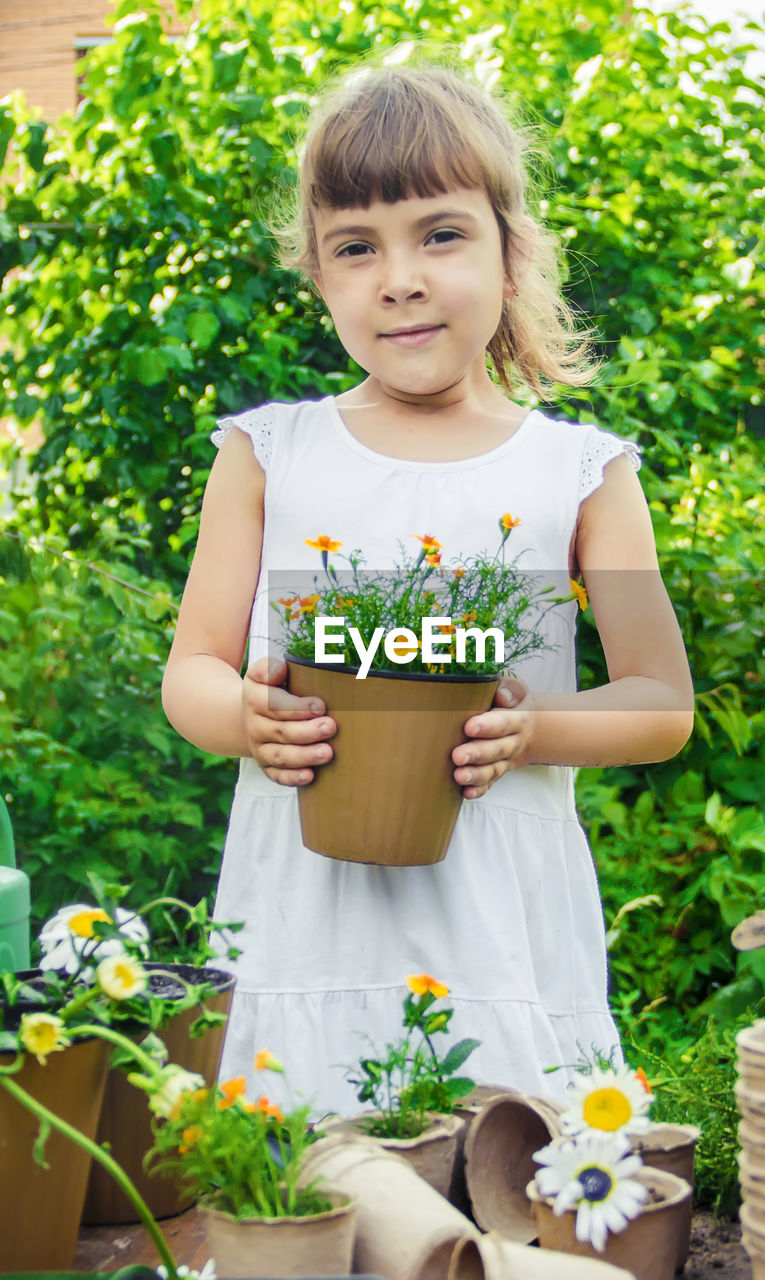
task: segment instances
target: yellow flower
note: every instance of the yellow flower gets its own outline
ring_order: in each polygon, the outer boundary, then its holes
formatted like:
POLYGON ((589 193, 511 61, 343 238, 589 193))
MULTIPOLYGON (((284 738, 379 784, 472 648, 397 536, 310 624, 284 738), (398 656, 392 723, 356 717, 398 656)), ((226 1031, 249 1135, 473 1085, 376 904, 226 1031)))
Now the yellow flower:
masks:
POLYGON ((71 932, 80 938, 91 938, 95 937, 93 926, 95 922, 111 923, 111 919, 103 909, 95 908, 91 909, 85 909, 70 917, 68 921, 68 926, 71 932))
POLYGON ((344 544, 340 541, 335 541, 326 535, 319 535, 316 540, 305 539, 305 544, 324 553, 335 552, 344 544))
POLYGON ((433 549, 426 551, 424 558, 427 564, 431 567, 435 567, 441 564, 441 553, 433 549))
POLYGON ((588 596, 585 587, 581 584, 570 578, 569 583, 571 593, 576 599, 582 612, 588 608, 588 596))
POLYGON ((96 972, 99 984, 106 995, 115 1000, 126 1000, 138 995, 147 986, 147 977, 143 968, 137 960, 128 954, 109 956, 99 964, 96 972))
POLYGON ((246 1089, 246 1080, 243 1074, 220 1084, 220 1091, 224 1096, 218 1102, 218 1109, 223 1110, 227 1109, 236 1103, 239 1098, 243 1095, 246 1089))
POLYGON ((300 599, 298 605, 298 612, 305 613, 315 612, 316 610, 319 598, 318 594, 314 594, 300 599))
POLYGON ((411 535, 421 542, 426 553, 431 554, 436 552, 442 549, 442 544, 435 539, 432 535, 427 534, 423 535, 411 535))
POLYGON ((19 1041, 24 1049, 35 1056, 40 1064, 44 1065, 49 1054, 63 1049, 69 1044, 62 1019, 54 1015, 41 1012, 22 1015, 19 1031, 19 1041))
POLYGON ((509 513, 504 513, 499 520, 499 526, 503 536, 503 540, 507 538, 512 530, 520 525, 521 522, 519 518, 515 518, 509 513))
POLYGON ((407 976, 407 985, 410 991, 417 995, 431 994, 436 998, 444 997, 449 994, 449 987, 428 974, 421 974, 407 976))
POLYGON ((254 1061, 255 1069, 259 1071, 268 1070, 281 1073, 284 1069, 282 1063, 272 1054, 270 1050, 265 1049, 256 1052, 254 1061))
POLYGON ((196 1124, 192 1124, 183 1131, 183 1142, 178 1149, 180 1154, 187 1154, 193 1145, 198 1142, 200 1138, 204 1136, 204 1132, 202 1128, 196 1124))
POLYGON ((614 1132, 624 1130, 629 1133, 638 1133, 648 1128, 650 1123, 647 1113, 654 1097, 645 1087, 643 1079, 628 1066, 613 1068, 594 1068, 576 1078, 569 1088, 569 1107, 561 1116, 561 1127, 564 1135, 575 1135, 586 1129, 614 1132))

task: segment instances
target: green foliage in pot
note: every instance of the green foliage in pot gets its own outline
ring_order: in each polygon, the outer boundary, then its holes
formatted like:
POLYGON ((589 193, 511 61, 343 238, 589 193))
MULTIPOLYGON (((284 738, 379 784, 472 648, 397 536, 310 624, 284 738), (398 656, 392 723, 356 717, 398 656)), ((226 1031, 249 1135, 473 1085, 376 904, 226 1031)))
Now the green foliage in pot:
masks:
MULTIPOLYGON (((148 1166, 172 1175, 202 1203, 236 1219, 302 1217, 324 1213, 333 1206, 316 1180, 306 1185, 301 1182, 302 1167, 308 1150, 319 1134, 309 1122, 310 1106, 299 1106, 286 1113, 264 1094, 255 1102, 245 1098, 246 1080, 243 1075, 217 1084, 212 1088, 199 1088, 186 1091, 154 1126, 155 1145, 147 1157, 148 1166)), ((255 1058, 255 1069, 282 1073, 284 1067, 269 1051, 259 1051, 255 1058)))
POLYGON ((359 1122, 364 1130, 377 1137, 407 1138, 416 1137, 424 1131, 433 1113, 451 1114, 456 1101, 474 1089, 474 1080, 456 1074, 480 1042, 467 1038, 456 1043, 441 1057, 436 1051, 432 1037, 447 1032, 453 1013, 450 1009, 432 1009, 434 1003, 448 995, 450 988, 427 973, 407 977, 408 993, 403 1002, 403 1020, 404 1034, 398 1042, 386 1044, 384 1055, 374 1050, 346 1072, 346 1078, 356 1087, 359 1101, 373 1106, 377 1114, 359 1122))
POLYGON ((351 552, 347 559, 351 570, 339 572, 329 559, 343 544, 324 535, 304 541, 321 552, 323 577, 313 576, 313 592, 305 596, 293 595, 271 603, 281 621, 280 637, 289 655, 318 662, 326 646, 329 660, 357 668, 364 653, 372 655, 361 670, 400 672, 404 669, 415 674, 496 675, 530 653, 548 647, 541 633, 546 601, 548 608, 575 598, 586 608, 585 590, 571 581, 569 595, 551 596, 556 584, 543 585, 544 576, 522 569, 519 556, 506 564, 505 552, 510 533, 521 522, 507 513, 499 517, 500 544, 495 556, 482 555, 442 564, 442 544, 432 535, 413 535, 421 544, 418 555, 408 555, 402 546, 401 559, 391 570, 365 571, 362 551, 351 552), (320 640, 317 618, 332 628, 320 640))

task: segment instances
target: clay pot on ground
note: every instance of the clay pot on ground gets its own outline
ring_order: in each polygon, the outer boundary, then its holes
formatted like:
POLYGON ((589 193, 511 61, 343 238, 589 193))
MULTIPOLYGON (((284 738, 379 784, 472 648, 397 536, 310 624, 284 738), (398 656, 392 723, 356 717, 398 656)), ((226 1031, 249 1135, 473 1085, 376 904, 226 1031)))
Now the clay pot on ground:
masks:
MULTIPOLYGON (((157 1219, 177 1214, 192 1204, 192 1197, 180 1191, 176 1182, 168 1175, 147 1173, 143 1166, 144 1157, 153 1144, 151 1117, 146 1094, 129 1083, 124 1072, 116 1068, 109 1070, 97 1134, 98 1143, 108 1143, 111 1153, 133 1182, 157 1219)), ((167 1046, 169 1061, 201 1075, 210 1086, 217 1078, 225 1032, 225 1023, 209 1027, 201 1037, 190 1038, 189 1028, 202 1011, 197 1005, 180 1013, 157 1033, 167 1046)), ((236 979, 223 970, 174 964, 146 964, 146 969, 155 976, 149 980, 169 998, 178 997, 184 991, 175 978, 180 977, 186 983, 211 983, 216 991, 203 1002, 209 1011, 228 1015, 236 979), (168 973, 171 979, 159 978, 168 973)), ((110 1175, 100 1165, 92 1164, 82 1219, 88 1225, 130 1223, 138 1221, 136 1210, 110 1175)), ((142 1029, 134 1038, 139 1041, 145 1036, 142 1029)))
POLYGON ((326 856, 353 862, 394 866, 431 865, 444 858, 462 802, 462 791, 453 778, 452 750, 464 740, 464 722, 491 705, 498 682, 495 677, 430 676, 411 673, 374 672, 357 680, 353 668, 320 666, 303 659, 288 658, 288 689, 297 696, 320 696, 339 727, 332 741, 334 759, 316 769, 313 782, 299 789, 298 798, 302 836, 305 846, 326 856))
POLYGON ((605 1262, 581 1258, 519 1244, 491 1231, 476 1240, 461 1241, 455 1246, 449 1280, 494 1280, 634 1280, 632 1273, 605 1262))
POLYGON ((525 1188, 538 1170, 532 1156, 556 1137, 558 1131, 551 1109, 539 1106, 525 1095, 499 1096, 487 1103, 470 1123, 464 1145, 466 1187, 475 1221, 484 1231, 496 1231, 517 1243, 526 1244, 535 1238, 537 1230, 525 1188))
POLYGON ((541 1196, 532 1182, 527 1189, 532 1205, 539 1241, 542 1248, 609 1262, 632 1273, 636 1280, 673 1280, 678 1252, 678 1242, 685 1228, 685 1211, 692 1194, 690 1184, 675 1175, 644 1166, 634 1177, 648 1187, 651 1198, 645 1203, 639 1216, 629 1222, 621 1232, 608 1234, 604 1251, 599 1254, 590 1244, 578 1242, 575 1235, 576 1209, 569 1210, 557 1216, 553 1213, 552 1200, 541 1196))
MULTIPOLYGON (((0 1272, 27 1271, 72 1270, 91 1157, 71 1140, 52 1129, 45 1144, 44 1155, 47 1169, 35 1161, 33 1151, 41 1121, 0 1087, 0 1272)), ((92 1039, 79 1042, 62 1051, 51 1054, 44 1066, 29 1056, 13 1080, 56 1115, 93 1140, 96 1134, 111 1048, 104 1040, 92 1039)), ((9 1054, 1 1054, 0 1063, 7 1066, 14 1058, 9 1054)))
POLYGON ((487 1084, 478 1085, 455 1106, 454 1114, 463 1118, 463 1127, 458 1135, 451 1183, 447 1197, 453 1205, 468 1216, 473 1216, 467 1187, 464 1149, 468 1131, 473 1118, 490 1102, 499 1097, 512 1097, 533 1105, 550 1125, 551 1136, 558 1136, 558 1117, 565 1108, 563 1104, 548 1098, 532 1097, 510 1087, 487 1084))
POLYGON ((239 1220, 203 1204, 197 1206, 203 1217, 209 1254, 215 1259, 216 1273, 230 1280, 258 1280, 262 1277, 273 1277, 277 1280, 293 1280, 297 1278, 315 1276, 329 1277, 349 1275, 352 1261, 355 1220, 355 1209, 349 1197, 328 1192, 332 1208, 323 1213, 306 1216, 239 1220))
MULTIPOLYGON (((412 1166, 399 1156, 367 1139, 334 1131, 318 1141, 310 1150, 302 1175, 306 1182, 318 1177, 334 1189, 350 1196, 356 1204, 356 1237, 353 1272, 383 1276, 387 1280, 447 1280, 452 1254, 457 1243, 467 1238, 478 1239, 477 1229, 416 1173, 412 1166)), ((452 1280, 464 1280, 459 1272, 452 1280)))
MULTIPOLYGON (((673 1174, 685 1180, 693 1188, 695 1184, 695 1149, 702 1132, 696 1126, 664 1123, 654 1123, 647 1132, 632 1138, 634 1150, 641 1156, 645 1165, 673 1174)), ((683 1270, 689 1254, 692 1225, 692 1195, 686 1204, 684 1226, 678 1237, 678 1250, 676 1270, 683 1270)))
POLYGON ((371 1112, 350 1120, 338 1119, 323 1125, 323 1132, 363 1138, 406 1160, 418 1175, 443 1196, 447 1196, 450 1188, 458 1140, 463 1128, 463 1120, 458 1116, 432 1113, 427 1126, 421 1134, 411 1138, 399 1138, 373 1135, 366 1131, 363 1121, 379 1114, 371 1112))

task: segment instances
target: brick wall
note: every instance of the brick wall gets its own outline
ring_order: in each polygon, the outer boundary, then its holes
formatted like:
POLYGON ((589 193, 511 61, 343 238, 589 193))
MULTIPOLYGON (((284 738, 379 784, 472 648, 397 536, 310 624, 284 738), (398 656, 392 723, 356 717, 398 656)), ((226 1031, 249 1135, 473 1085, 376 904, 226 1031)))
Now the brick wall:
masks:
POLYGON ((0 99, 16 89, 22 89, 30 106, 45 119, 54 119, 64 112, 73 112, 77 101, 75 64, 78 56, 77 41, 102 40, 111 32, 104 19, 113 11, 109 0, 0 0, 0 99))

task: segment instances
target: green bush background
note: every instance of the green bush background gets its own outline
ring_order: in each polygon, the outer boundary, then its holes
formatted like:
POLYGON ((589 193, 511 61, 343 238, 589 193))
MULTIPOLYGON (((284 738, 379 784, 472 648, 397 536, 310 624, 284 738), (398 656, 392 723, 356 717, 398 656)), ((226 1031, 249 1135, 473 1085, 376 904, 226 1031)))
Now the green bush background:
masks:
MULTIPOLYGON (((659 766, 581 770, 577 794, 600 873, 611 942, 613 1000, 625 1037, 642 1055, 657 1055, 682 1114, 709 1114, 709 1061, 731 1068, 734 1029, 763 1011, 765 953, 736 954, 729 931, 765 899, 763 575, 763 279, 754 211, 764 184, 763 98, 728 27, 682 13, 657 16, 608 0, 511 0, 502 12, 482 0, 461 8, 434 0, 263 5, 259 0, 201 0, 189 40, 169 40, 161 8, 149 0, 139 17, 118 3, 114 42, 90 54, 82 102, 74 119, 40 122, 17 100, 0 103, 0 152, 13 142, 0 180, 0 247, 4 308, 0 324, 0 414, 20 426, 39 421, 45 441, 30 459, 34 485, 17 493, 0 526, 0 777, 16 830, 20 862, 32 877, 36 919, 82 894, 88 868, 133 882, 136 900, 164 888, 193 898, 214 888, 234 775, 234 764, 204 757, 177 737, 162 717, 158 686, 196 530, 215 416, 264 401, 324 395, 352 384, 356 375, 314 299, 275 266, 262 216, 293 175, 296 125, 321 82, 351 59, 426 39, 449 46, 506 95, 550 157, 539 162, 540 208, 567 248, 569 298, 599 325, 605 367, 597 388, 558 397, 556 411, 638 440, 662 566, 688 644, 697 692, 697 733, 678 758, 659 766)), ((597 638, 586 618, 581 626, 580 667, 584 684, 606 678, 597 638)), ((707 1192, 723 1204, 732 1194, 730 1163, 714 1172, 711 1156, 707 1192)))

